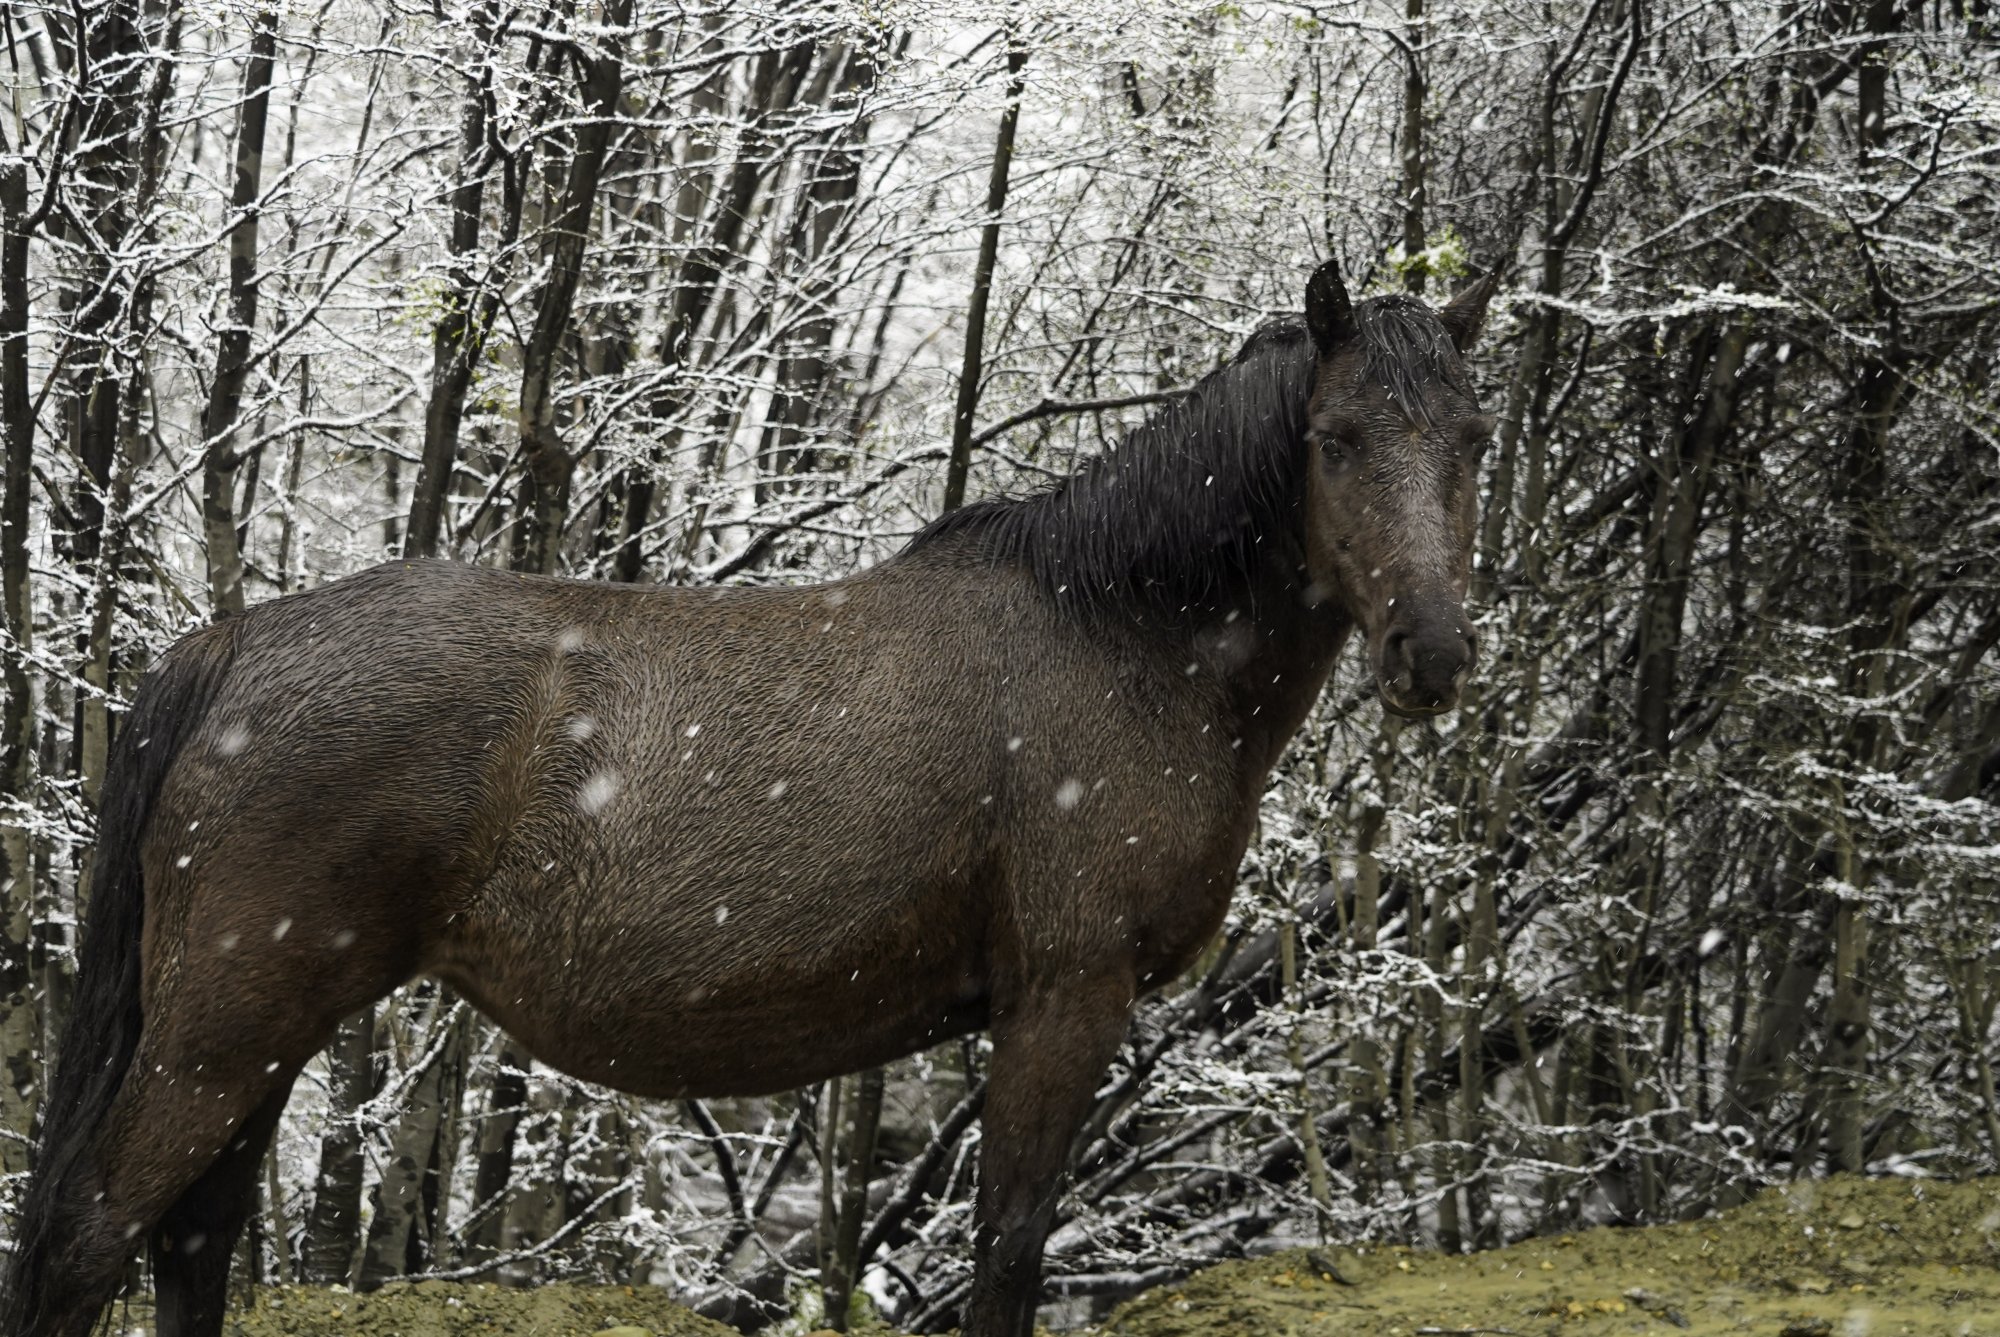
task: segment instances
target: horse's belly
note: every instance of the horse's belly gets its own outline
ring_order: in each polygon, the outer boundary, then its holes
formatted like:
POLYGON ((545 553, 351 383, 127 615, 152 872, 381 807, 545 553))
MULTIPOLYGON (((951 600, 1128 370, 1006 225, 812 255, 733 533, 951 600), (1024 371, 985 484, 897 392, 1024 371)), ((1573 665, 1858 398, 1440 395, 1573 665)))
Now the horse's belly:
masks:
POLYGON ((978 918, 956 912, 973 900, 964 889, 907 889, 900 897, 877 886, 851 899, 838 888, 820 888, 816 897, 736 898, 729 906, 693 890, 627 924, 466 924, 460 950, 448 952, 435 968, 543 1061, 579 1078, 654 1097, 752 1095, 785 1090, 905 1055, 987 1025, 987 977, 978 918), (910 913, 884 916, 882 907, 901 901, 910 913), (839 914, 843 901, 873 913, 839 914))
POLYGON ((855 998, 856 982, 828 981, 812 992, 763 990, 753 985, 711 998, 685 995, 679 999, 613 996, 558 1011, 499 1002, 483 997, 476 981, 466 985, 475 1000, 540 1060, 575 1077, 655 1098, 749 1096, 786 1090, 895 1059, 987 1025, 986 999, 973 992, 922 999, 855 998))

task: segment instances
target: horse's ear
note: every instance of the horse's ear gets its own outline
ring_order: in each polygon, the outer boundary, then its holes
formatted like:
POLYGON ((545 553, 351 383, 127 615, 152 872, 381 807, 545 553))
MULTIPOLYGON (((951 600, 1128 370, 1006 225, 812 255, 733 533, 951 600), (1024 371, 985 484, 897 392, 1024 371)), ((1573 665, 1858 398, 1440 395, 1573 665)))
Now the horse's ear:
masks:
POLYGON ((1307 325, 1316 348, 1322 355, 1353 338, 1356 332, 1353 307, 1335 260, 1329 259, 1315 270, 1307 285, 1305 303, 1307 325))
POLYGON ((1489 272, 1454 297, 1437 315, 1455 347, 1462 353, 1469 351, 1479 336, 1490 300, 1497 288, 1497 272, 1489 272))

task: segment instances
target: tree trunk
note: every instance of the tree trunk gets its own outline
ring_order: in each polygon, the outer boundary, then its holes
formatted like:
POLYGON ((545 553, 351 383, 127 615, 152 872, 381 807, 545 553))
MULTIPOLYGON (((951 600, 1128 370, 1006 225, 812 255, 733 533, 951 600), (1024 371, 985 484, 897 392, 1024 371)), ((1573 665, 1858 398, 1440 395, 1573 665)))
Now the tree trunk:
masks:
MULTIPOLYGON (((1374 1015, 1354 1017, 1347 1094, 1350 1109, 1349 1130, 1356 1191, 1363 1202, 1372 1201, 1394 1177, 1394 1125, 1387 1108, 1390 1084, 1377 1035, 1389 1009, 1382 1007, 1374 1015)), ((1353 950, 1365 958, 1379 950, 1382 879, 1382 849, 1387 843, 1387 806, 1393 790, 1400 720, 1384 711, 1369 752, 1374 783, 1365 787, 1365 799, 1356 824, 1355 845, 1354 909, 1349 932, 1353 950)))
POLYGON ((359 1286, 368 1290, 419 1269, 438 1258, 455 1126, 455 1115, 462 1088, 466 1017, 448 990, 438 986, 431 1011, 432 1023, 425 1036, 427 1065, 412 1086, 389 1148, 389 1155, 373 1197, 374 1208, 360 1265, 359 1286))
MULTIPOLYGON (((412 491, 403 544, 405 557, 437 556, 446 496, 449 492, 466 398, 494 311, 495 293, 478 302, 479 278, 473 271, 473 258, 477 251, 486 176, 489 170, 487 107, 493 82, 490 58, 482 58, 467 76, 459 116, 458 178, 452 192, 447 265, 449 275, 445 306, 433 335, 432 387, 426 410, 422 454, 412 491)), ((480 8, 475 40, 491 49, 491 7, 480 8)), ((518 229, 519 213, 514 213, 513 227, 518 229)))
MULTIPOLYGON (((618 36, 613 36, 588 62, 582 90, 587 119, 578 129, 548 251, 547 276, 540 293, 533 330, 523 349, 519 420, 525 468, 521 499, 519 568, 551 574, 556 568, 573 464, 556 422, 554 399, 557 354, 571 323, 573 305, 592 224, 601 173, 615 127, 623 74, 618 36)), ((632 0, 606 0, 603 13, 606 27, 621 30, 630 23, 632 0)))
POLYGON ((476 1258, 496 1256, 505 1248, 504 1229, 507 1217, 505 1198, 513 1175, 515 1142, 527 1099, 528 1056, 503 1034, 477 1143, 473 1199, 474 1210, 481 1213, 469 1236, 467 1245, 476 1258))
POLYGON ((281 1284, 294 1284, 300 1280, 291 1252, 290 1226, 284 1198, 278 1138, 274 1139, 264 1158, 265 1173, 264 1196, 268 1214, 268 1225, 275 1269, 275 1279, 281 1284))
POLYGON ((1411 292, 1421 294, 1425 289, 1429 267, 1417 259, 1427 248, 1425 224, 1425 156, 1424 123, 1425 81, 1421 50, 1425 39, 1425 0, 1406 0, 1406 21, 1403 34, 1405 65, 1400 152, 1402 220, 1402 242, 1406 284, 1411 292))
MULTIPOLYGON (((14 155, 0 126, 0 437, 4 437, 4 468, 0 470, 0 674, 0 807, 31 802, 34 744, 34 694, 25 663, 34 637, 29 578, 29 494, 35 431, 28 384, 27 177, 26 158, 14 155)), ((27 827, 0 813, 0 1069, 0 1175, 15 1177, 28 1169, 28 1143, 40 1082, 40 1015, 34 993, 30 954, 34 906, 31 845, 27 827)))
MULTIPOLYGON (((864 116, 834 130, 832 142, 813 160, 787 248, 800 272, 801 304, 808 313, 789 338, 777 371, 764 452, 768 474, 777 478, 815 468, 815 453, 809 442, 822 413, 836 323, 831 307, 838 296, 829 273, 823 268, 857 196, 869 120, 864 116)), ((856 48, 841 49, 839 87, 832 104, 853 106, 873 84, 876 66, 872 55, 856 48)))
POLYGON ((366 1165, 363 1134, 356 1118, 361 1108, 375 1094, 374 1049, 374 1010, 373 1006, 342 1024, 329 1051, 329 1096, 312 1208, 307 1220, 300 1254, 304 1281, 322 1285, 350 1283, 354 1278, 366 1165))
POLYGON ((201 424, 204 443, 203 510, 211 604, 216 613, 240 613, 244 607, 244 570, 237 537, 234 497, 236 472, 243 459, 232 445, 247 376, 258 301, 259 198, 278 16, 268 9, 257 16, 243 78, 243 97, 237 112, 234 176, 230 200, 228 318, 219 335, 214 376, 201 424))
POLYGON ((83 688, 75 694, 71 763, 87 803, 94 807, 108 757, 111 736, 112 640, 121 573, 132 460, 121 450, 128 397, 135 398, 144 382, 131 339, 138 327, 117 319, 122 312, 144 318, 147 288, 133 265, 118 262, 132 248, 134 223, 147 224, 163 151, 161 110, 176 62, 180 17, 178 2, 143 14, 128 0, 115 0, 85 11, 82 39, 94 77, 78 90, 74 159, 62 182, 67 238, 83 261, 78 283, 64 295, 70 318, 60 349, 72 369, 67 435, 81 474, 55 545, 89 582, 77 647, 83 688))
POLYGON ((99 553, 106 516, 105 501, 117 445, 121 350, 114 348, 115 318, 126 302, 122 289, 130 276, 113 263, 127 242, 138 172, 138 134, 142 116, 141 80, 148 46, 135 0, 112 0, 80 11, 84 27, 76 37, 92 72, 107 72, 78 89, 75 134, 76 151, 62 189, 76 206, 68 218, 86 221, 88 236, 71 221, 68 230, 84 266, 73 289, 65 294, 71 339, 68 419, 70 447, 83 472, 69 507, 73 524, 59 541, 81 568, 93 565, 99 553))
MULTIPOLYGON (((826 1326, 837 1332, 848 1332, 853 1296, 866 1260, 859 1253, 881 1120, 886 1071, 875 1066, 853 1078, 853 1094, 845 1118, 827 1132, 826 1145, 838 1152, 832 1159, 836 1168, 826 1185, 833 1190, 833 1200, 822 1205, 822 1229, 827 1238, 822 1293, 826 1326)), ((835 1105, 832 1113, 843 1113, 835 1105)))
POLYGON ((1323 1151, 1318 1135, 1318 1114, 1305 1053, 1302 1034, 1306 1015, 1297 965, 1298 924, 1295 905, 1288 907, 1289 919, 1280 927, 1281 987, 1289 1006, 1287 1054, 1296 1082, 1300 1107, 1298 1131, 1319 1240, 1326 1243, 1328 1221, 1333 1205, 1323 1151))
POLYGON ((966 315, 965 343, 953 423, 953 433, 942 510, 956 510, 964 501, 971 460, 971 441, 984 368, 983 349, 986 319, 1024 86, 1022 72, 1029 56, 1025 49, 1010 45, 1007 58, 1009 78, 1006 105, 1002 113, 989 175, 986 212, 966 315))
MULTIPOLYGON (((746 125, 724 189, 714 209, 707 242, 690 250, 676 275, 661 337, 660 358, 669 373, 663 391, 654 398, 649 412, 662 438, 626 480, 621 542, 613 564, 613 579, 636 581, 644 563, 643 530, 648 520, 657 488, 656 475, 671 452, 672 441, 680 429, 672 425, 686 405, 688 372, 694 361, 694 341, 717 296, 723 274, 743 261, 740 244, 761 184, 773 169, 774 146, 769 127, 774 117, 793 108, 815 51, 811 42, 761 53, 752 73, 746 125)), ((694 218, 708 174, 702 169, 684 183, 675 226, 676 241, 684 241, 694 218)), ((699 539, 699 523, 688 537, 689 551, 699 539)), ((719 111, 723 103, 717 97, 712 108, 719 111)))
MULTIPOLYGON (((517 1160, 516 1185, 505 1205, 501 1241, 504 1252, 514 1253, 532 1248, 559 1229, 563 1218, 562 1161, 568 1138, 568 1115, 563 1089, 548 1082, 534 1082, 529 1085, 528 1103, 534 1117, 527 1146, 517 1160), (523 1167, 533 1167, 534 1174, 521 1183, 523 1167)), ((495 1278, 503 1285, 525 1286, 534 1283, 539 1263, 529 1257, 504 1265, 495 1278)))
MULTIPOLYGON (((300 551, 298 515, 305 454, 306 431, 302 427, 288 434, 286 462, 280 498, 281 515, 279 543, 274 574, 280 593, 289 593, 300 584, 301 572, 297 569, 301 555, 300 551)), ((311 357, 300 357, 298 365, 298 413, 302 419, 311 401, 311 357)))
MULTIPOLYGON (((1841 475, 1848 577, 1848 695, 1855 700, 1881 700, 1891 686, 1892 652, 1904 638, 1897 605, 1905 600, 1908 583, 1881 537, 1895 529, 1886 509, 1891 491, 1888 449, 1904 393, 1907 359, 1897 301, 1870 269, 1871 315, 1883 334, 1882 351, 1863 355, 1857 381, 1861 392, 1841 475)), ((1848 795, 1839 789, 1829 797, 1841 889, 1835 916, 1834 974, 1823 1059, 1829 1171, 1861 1174, 1867 1162, 1864 1140, 1865 1092, 1871 1044, 1870 927, 1865 897, 1877 871, 1858 849, 1847 819, 1848 795)), ((1888 74, 1886 38, 1901 25, 1900 7, 1891 0, 1870 0, 1862 19, 1868 37, 1856 55, 1858 170, 1866 179, 1888 142, 1888 74)), ((1884 741, 1880 720, 1869 713, 1858 715, 1842 733, 1849 768, 1865 775, 1882 769, 1884 741)))

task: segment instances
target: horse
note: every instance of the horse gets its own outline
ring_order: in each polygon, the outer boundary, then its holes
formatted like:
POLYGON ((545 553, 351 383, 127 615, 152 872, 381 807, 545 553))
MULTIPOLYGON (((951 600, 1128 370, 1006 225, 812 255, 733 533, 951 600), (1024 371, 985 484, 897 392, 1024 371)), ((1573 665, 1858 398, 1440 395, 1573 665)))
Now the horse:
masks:
POLYGON ((1491 433, 1464 364, 1493 289, 1482 279, 1437 310, 1408 295, 1353 300, 1332 261, 1309 277, 1303 313, 1259 328, 1235 357, 1068 478, 1035 495, 982 501, 939 517, 888 560, 843 580, 790 587, 650 587, 546 578, 446 562, 397 560, 216 622, 179 639, 146 674, 112 748, 75 989, 0 1310, 4 1330, 25 1337, 84 1337, 145 1239, 162 1337, 218 1335, 234 1242, 254 1204, 255 1176, 296 1076, 346 1018, 419 976, 443 980, 541 1060, 575 1077, 649 1098, 752 1096, 798 1088, 985 1028, 991 1035, 966 1337, 1028 1337, 1039 1296, 1042 1253, 1070 1145, 1139 997, 1184 973, 1221 926, 1267 778, 1358 627, 1386 709, 1418 717, 1454 706, 1477 654, 1466 613, 1479 449, 1491 433))

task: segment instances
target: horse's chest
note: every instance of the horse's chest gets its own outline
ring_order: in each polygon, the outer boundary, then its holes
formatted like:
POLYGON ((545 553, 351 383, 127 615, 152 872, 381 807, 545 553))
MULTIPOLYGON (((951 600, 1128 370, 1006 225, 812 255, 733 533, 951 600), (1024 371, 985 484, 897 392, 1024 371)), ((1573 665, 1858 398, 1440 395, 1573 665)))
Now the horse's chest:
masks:
POLYGON ((1214 938, 1225 918, 1234 892, 1236 858, 1224 862, 1220 859, 1189 867, 1179 879, 1168 879, 1135 916, 1134 950, 1136 971, 1142 990, 1163 986, 1191 966, 1214 938))
POLYGON ((1149 808, 1152 819, 1137 842, 1127 846, 1137 858, 1125 868, 1126 905, 1136 972, 1143 987, 1159 987, 1196 961, 1221 927, 1231 901, 1253 814, 1232 793, 1228 777, 1219 775, 1204 801, 1196 798, 1209 777, 1176 777, 1179 793, 1162 788, 1149 808))
POLYGON ((1114 739, 1076 738, 1015 805, 1026 826, 1008 861, 1012 893, 1031 944, 1074 942, 1083 968, 1113 952, 1126 958, 1144 988, 1159 985, 1196 959, 1223 921, 1254 809, 1243 802, 1243 786, 1231 741, 1192 710, 1180 708, 1114 739), (1040 813, 1033 800, 1054 795, 1040 813))

